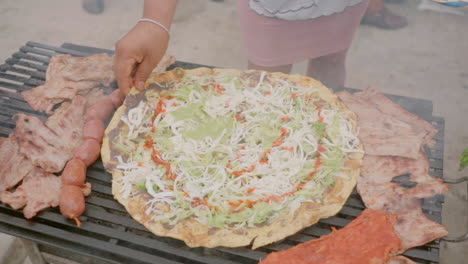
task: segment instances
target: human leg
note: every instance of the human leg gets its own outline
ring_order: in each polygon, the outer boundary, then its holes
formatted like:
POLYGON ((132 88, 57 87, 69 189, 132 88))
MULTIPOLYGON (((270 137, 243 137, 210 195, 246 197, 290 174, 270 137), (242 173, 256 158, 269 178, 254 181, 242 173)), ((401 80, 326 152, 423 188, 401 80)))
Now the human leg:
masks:
POLYGON ((366 24, 378 27, 384 29, 398 29, 404 27, 408 24, 407 19, 394 13, 387 8, 386 8, 384 4, 384 0, 370 0, 365 14, 361 24, 366 24))
POLYGON ((346 77, 346 70, 345 65, 347 50, 323 56, 309 60, 307 70, 307 76, 317 79, 323 83, 327 86, 332 87, 340 87, 344 86, 346 77))

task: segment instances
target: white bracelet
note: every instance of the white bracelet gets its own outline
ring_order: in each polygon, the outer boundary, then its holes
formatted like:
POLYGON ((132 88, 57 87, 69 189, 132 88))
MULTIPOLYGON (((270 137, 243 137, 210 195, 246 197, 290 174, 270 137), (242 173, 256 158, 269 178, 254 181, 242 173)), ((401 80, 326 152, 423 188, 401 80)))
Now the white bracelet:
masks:
POLYGON ((140 22, 144 21, 152 23, 156 25, 157 25, 163 29, 169 34, 169 29, 159 22, 155 21, 155 20, 144 18, 142 18, 137 21, 140 22))

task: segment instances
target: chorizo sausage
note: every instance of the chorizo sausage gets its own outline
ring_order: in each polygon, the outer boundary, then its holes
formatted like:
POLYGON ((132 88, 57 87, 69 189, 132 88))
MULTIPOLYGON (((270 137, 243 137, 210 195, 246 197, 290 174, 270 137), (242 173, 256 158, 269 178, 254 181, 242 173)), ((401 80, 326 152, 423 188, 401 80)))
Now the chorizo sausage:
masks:
POLYGON ((71 185, 80 186, 84 184, 86 176, 86 166, 84 162, 82 160, 74 158, 67 163, 63 172, 61 176, 61 180, 63 185, 71 185))
POLYGON ((88 138, 94 139, 98 142, 101 143, 104 135, 104 131, 105 129, 104 124, 101 120, 97 119, 91 119, 86 121, 83 130, 83 139, 90 139, 88 138))
POLYGON ((82 160, 86 166, 89 166, 97 160, 100 154, 100 144, 95 140, 91 138, 87 139, 85 139, 79 147, 75 150, 74 157, 75 158, 82 160))
POLYGON ((80 187, 72 185, 63 185, 61 191, 59 201, 60 211, 62 215, 66 217, 75 221, 77 226, 80 227, 81 223, 78 217, 84 213, 85 209, 85 203, 84 196, 80 188, 80 187))
POLYGON ((121 89, 116 89, 118 90, 115 90, 109 95, 113 104, 115 108, 118 108, 123 102, 125 98, 125 95, 119 90, 121 89))
POLYGON ((111 99, 109 96, 106 96, 101 99, 100 99, 94 104, 86 111, 85 120, 96 119, 104 121, 105 120, 112 114, 115 109, 111 99))

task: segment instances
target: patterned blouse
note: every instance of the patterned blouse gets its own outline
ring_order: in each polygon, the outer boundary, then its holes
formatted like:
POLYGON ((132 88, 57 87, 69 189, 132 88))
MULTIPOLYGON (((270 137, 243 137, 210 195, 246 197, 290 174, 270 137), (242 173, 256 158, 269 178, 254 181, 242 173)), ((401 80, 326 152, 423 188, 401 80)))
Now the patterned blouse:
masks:
POLYGON ((249 0, 249 6, 257 13, 264 16, 277 18, 287 20, 299 20, 312 19, 324 16, 328 16, 333 14, 342 12, 347 8, 361 3, 364 0, 249 0))

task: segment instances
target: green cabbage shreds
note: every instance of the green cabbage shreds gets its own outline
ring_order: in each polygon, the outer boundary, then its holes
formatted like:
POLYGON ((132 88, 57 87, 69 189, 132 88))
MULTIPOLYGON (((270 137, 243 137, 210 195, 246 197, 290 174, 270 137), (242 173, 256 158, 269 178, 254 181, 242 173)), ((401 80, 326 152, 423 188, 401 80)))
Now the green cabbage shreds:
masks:
POLYGON ((312 127, 315 131, 316 132, 316 136, 319 138, 323 137, 324 133, 325 135, 325 130, 326 124, 322 122, 314 122, 313 124, 312 122, 312 127))
MULTIPOLYGON (((136 189, 143 190, 147 190, 145 182, 142 182, 138 183, 136 187, 138 188, 136 189)), ((159 191, 159 187, 155 184, 153 185, 153 189, 156 193, 157 192, 159 191)))
POLYGON ((256 214, 253 223, 255 224, 259 224, 264 222, 268 220, 269 217, 273 214, 275 210, 273 205, 268 203, 262 202, 261 202, 254 205, 252 209, 256 211, 256 214))
POLYGON ((146 187, 145 182, 142 182, 137 185, 137 189, 142 190, 146 190, 146 187))
POLYGON ((159 190, 159 189, 158 185, 154 184, 153 186, 153 190, 156 192, 160 191, 159 190))
POLYGON ((119 143, 114 143, 114 146, 122 152, 126 153, 127 154, 131 152, 132 148, 126 145, 119 143))
POLYGON ((213 210, 211 212, 211 216, 208 220, 208 224, 214 227, 220 228, 224 228, 226 220, 226 214, 222 214, 218 213, 213 210))
POLYGON ((322 157, 322 162, 325 167, 329 167, 333 169, 340 169, 344 167, 345 153, 338 148, 334 147, 329 147, 331 151, 327 152, 327 157, 322 157))
POLYGON ((339 122, 339 117, 338 115, 334 115, 333 118, 332 122, 328 129, 327 128, 328 135, 332 140, 336 139, 340 133, 339 122))
POLYGON ((334 185, 335 181, 335 180, 332 174, 329 174, 321 180, 322 183, 325 188, 328 188, 334 185))

